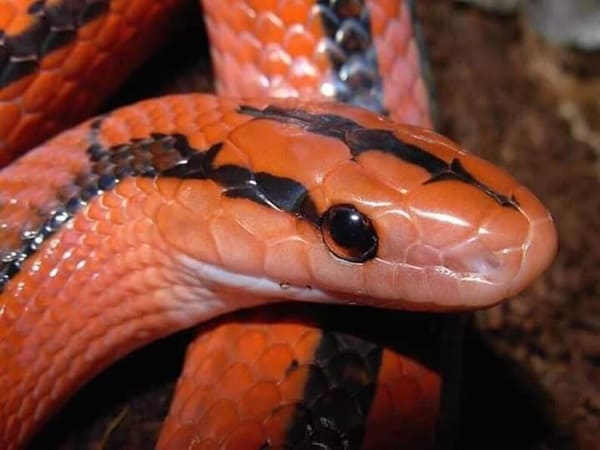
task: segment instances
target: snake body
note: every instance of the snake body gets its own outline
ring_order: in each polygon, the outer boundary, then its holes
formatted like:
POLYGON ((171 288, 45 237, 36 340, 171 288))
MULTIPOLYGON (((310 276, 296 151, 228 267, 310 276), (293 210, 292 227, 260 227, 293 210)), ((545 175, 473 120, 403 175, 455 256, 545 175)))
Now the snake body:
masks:
MULTIPOLYGON (((99 116, 44 143, 0 171, 0 393, 0 448, 20 448, 75 389, 119 357, 150 341, 237 309, 287 300, 353 304, 424 311, 462 310, 492 305, 521 291, 546 268, 555 253, 556 235, 549 213, 533 195, 510 176, 427 129, 403 125, 363 109, 335 103, 288 99, 240 99, 191 94, 149 100, 99 116)), ((287 448, 286 425, 294 414, 311 366, 299 364, 316 344, 308 326, 295 325, 272 328, 269 359, 263 353, 265 324, 220 329, 221 336, 202 339, 189 353, 202 352, 193 371, 206 385, 196 398, 174 407, 159 441, 161 448, 287 448), (241 398, 238 410, 228 401, 208 402, 211 378, 222 366, 224 398, 241 398), (211 342, 227 339, 239 343, 228 361, 210 352, 211 342), (263 363, 263 370, 287 374, 280 383, 275 373, 256 381, 246 367, 263 363), (199 435, 177 422, 207 416, 199 435)), ((290 54, 299 53, 301 64, 272 45, 263 65, 275 71, 267 78, 251 75, 248 63, 257 45, 239 46, 233 59, 225 50, 236 47, 215 38, 215 59, 222 86, 240 96, 249 95, 253 82, 283 95, 309 96, 309 74, 330 73, 321 52, 310 51, 300 31, 285 41, 290 54), (300 64, 315 71, 296 71, 300 64), (239 87, 227 88, 228 78, 239 87)), ((33 2, 0 2, 4 42, 50 17, 59 7, 74 13, 82 23, 74 32, 98 40, 100 27, 146 11, 146 30, 165 26, 168 2, 33 2)), ((259 2, 241 2, 229 10, 207 0, 208 29, 217 36, 228 36, 224 23, 246 26, 243 14, 253 10, 257 33, 269 41, 279 37, 276 17, 317 29, 312 2, 265 2, 264 22, 256 21, 259 2)), ((18 101, 0 103, 0 116, 19 125, 0 127, 2 142, 10 154, 29 144, 30 128, 39 126, 45 113, 27 114, 36 84, 47 73, 21 68, 19 76, 3 72, 1 95, 18 101)), ((353 103, 378 102, 401 118, 427 124, 427 99, 422 85, 405 101, 388 94, 372 97, 375 81, 353 103)), ((48 47, 40 66, 85 46, 87 40, 64 36, 65 46, 48 47)), ((420 389, 440 389, 434 375, 407 362, 408 372, 421 374, 420 389)), ((41 134, 81 114, 80 110, 42 127, 41 134)), ((324 96, 338 80, 330 77, 318 90, 324 96)), ((365 433, 366 448, 384 448, 365 433)), ((370 2, 371 11, 385 10, 386 2, 370 2)), ((9 65, 23 64, 13 53, 9 65)), ((184 381, 177 397, 186 399, 184 381)), ((137 40, 136 33, 125 34, 130 43, 137 40)), ((89 106, 83 89, 81 105, 89 106)), ((110 82, 117 84, 121 71, 110 82)))

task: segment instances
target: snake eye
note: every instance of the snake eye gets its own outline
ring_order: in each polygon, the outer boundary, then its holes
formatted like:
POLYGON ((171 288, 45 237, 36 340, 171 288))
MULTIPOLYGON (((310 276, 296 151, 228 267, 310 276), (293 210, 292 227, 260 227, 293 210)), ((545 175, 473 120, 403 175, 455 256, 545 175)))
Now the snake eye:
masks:
POLYGON ((330 207, 322 216, 320 226, 324 242, 333 254, 342 259, 353 262, 363 262, 374 257, 376 253, 378 244, 378 238, 372 225, 369 219, 352 205, 342 204, 330 207))

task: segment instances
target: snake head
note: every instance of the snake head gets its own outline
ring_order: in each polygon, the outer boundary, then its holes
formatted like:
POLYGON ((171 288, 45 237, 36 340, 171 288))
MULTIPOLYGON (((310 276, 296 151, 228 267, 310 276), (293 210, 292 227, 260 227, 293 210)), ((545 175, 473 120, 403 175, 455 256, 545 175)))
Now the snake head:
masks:
MULTIPOLYGON (((341 301, 397 308, 428 310, 468 309, 492 305, 523 290, 548 267, 556 251, 556 233, 551 216, 538 199, 511 176, 430 130, 398 125, 384 118, 357 108, 328 104, 309 104, 293 100, 274 103, 250 102, 236 108, 240 120, 223 141, 209 151, 210 158, 203 161, 204 174, 220 183, 220 197, 208 226, 220 266, 233 272, 210 272, 224 284, 242 286, 258 295, 332 302, 341 301)), ((189 246, 189 239, 179 246, 189 246)))

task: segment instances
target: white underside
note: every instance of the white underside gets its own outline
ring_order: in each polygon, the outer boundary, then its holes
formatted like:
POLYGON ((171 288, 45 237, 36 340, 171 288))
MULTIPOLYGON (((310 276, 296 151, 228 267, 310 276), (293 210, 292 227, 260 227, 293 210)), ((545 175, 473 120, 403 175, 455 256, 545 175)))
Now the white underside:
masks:
POLYGON ((196 284, 220 297, 226 294, 234 294, 241 297, 246 297, 259 300, 263 298, 267 301, 280 300, 299 300, 297 301, 336 303, 340 301, 334 294, 316 288, 312 286, 295 286, 284 280, 274 280, 264 277, 257 277, 229 271, 220 267, 197 260, 181 254, 178 258, 186 272, 186 281, 196 284))

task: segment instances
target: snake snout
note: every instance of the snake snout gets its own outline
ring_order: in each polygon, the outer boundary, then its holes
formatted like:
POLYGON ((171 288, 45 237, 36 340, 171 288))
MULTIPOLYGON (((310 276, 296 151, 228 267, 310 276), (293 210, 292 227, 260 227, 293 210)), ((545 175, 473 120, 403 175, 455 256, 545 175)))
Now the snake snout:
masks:
POLYGON ((556 232, 551 216, 544 206, 529 190, 517 184, 516 180, 506 178, 511 184, 504 192, 513 193, 511 204, 503 205, 471 188, 463 189, 458 183, 443 185, 428 184, 414 192, 406 209, 392 208, 376 217, 379 228, 391 231, 382 234, 379 257, 395 267, 395 292, 413 307, 443 310, 480 308, 490 306, 522 291, 549 266, 556 252, 556 232))
POLYGON ((518 201, 518 209, 504 208, 497 209, 482 220, 472 238, 454 249, 457 257, 448 259, 450 267, 455 266, 457 270, 465 270, 461 285, 461 293, 465 301, 476 306, 489 306, 522 291, 546 270, 554 258, 557 246, 557 234, 552 218, 544 206, 530 191, 523 187, 518 187, 514 196, 518 201))

